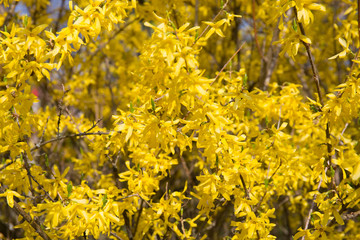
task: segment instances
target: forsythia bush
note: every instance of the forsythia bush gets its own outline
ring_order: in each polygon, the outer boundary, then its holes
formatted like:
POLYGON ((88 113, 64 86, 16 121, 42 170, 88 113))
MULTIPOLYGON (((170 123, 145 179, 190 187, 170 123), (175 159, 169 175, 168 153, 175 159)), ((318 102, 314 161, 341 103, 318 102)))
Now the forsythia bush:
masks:
POLYGON ((0 0, 0 82, 0 239, 302 239, 360 239, 360 144, 360 69, 358 3, 348 0, 137 0, 57 0, 0 0))

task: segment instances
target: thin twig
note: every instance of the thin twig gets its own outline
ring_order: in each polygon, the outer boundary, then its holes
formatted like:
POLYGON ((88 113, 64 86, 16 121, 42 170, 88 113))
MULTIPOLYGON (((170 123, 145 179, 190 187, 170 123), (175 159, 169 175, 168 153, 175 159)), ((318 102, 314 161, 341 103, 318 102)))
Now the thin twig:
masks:
POLYGON ((187 166, 187 165, 183 156, 180 155, 180 153, 179 153, 179 157, 182 165, 185 171, 185 174, 188 179, 190 186, 194 185, 193 184, 193 182, 190 170, 189 169, 187 166))
POLYGON ((360 215, 360 211, 355 211, 357 212, 353 212, 346 214, 345 213, 342 217, 343 220, 348 220, 354 218, 355 218, 360 215))
POLYGON ((55 33, 57 32, 59 28, 62 15, 63 9, 64 11, 65 4, 65 0, 62 0, 60 8, 58 14, 58 16, 55 27, 55 33))
POLYGON ((263 90, 267 90, 270 83, 270 81, 276 67, 279 56, 280 47, 273 44, 273 43, 279 39, 279 33, 280 31, 278 27, 279 25, 280 20, 279 19, 273 31, 272 41, 271 39, 270 45, 265 58, 268 61, 262 61, 262 65, 260 77, 260 86, 263 90))
POLYGON ((231 61, 238 53, 242 48, 244 46, 245 42, 244 41, 238 49, 225 64, 216 76, 215 79, 210 85, 211 86, 213 85, 219 76, 231 61))
MULTIPOLYGON (((191 45, 194 46, 197 42, 205 33, 210 27, 210 25, 207 25, 206 27, 195 40, 193 44, 191 45)), ((229 1, 230 0, 227 0, 225 4, 222 7, 215 17, 210 21, 213 22, 216 20, 216 19, 223 11, 227 5, 229 1)))
POLYGON ((110 235, 114 236, 115 238, 119 240, 124 240, 122 238, 115 233, 114 232, 110 232, 110 235))
POLYGON ((247 200, 248 199, 249 200, 250 199, 250 195, 245 183, 244 179, 240 173, 240 178, 246 195, 247 200))
POLYGON ((45 124, 43 131, 38 144, 41 144, 43 140, 43 138, 45 134, 49 119, 49 115, 48 117, 45 124))
POLYGON ((195 17, 194 26, 199 26, 199 0, 195 0, 195 17))
MULTIPOLYGON (((51 239, 43 230, 41 226, 41 223, 35 218, 33 218, 27 213, 22 209, 15 199, 14 200, 14 205, 12 209, 19 215, 21 215, 31 226, 44 240, 51 240, 51 239)), ((3 188, 0 188, 0 193, 4 193, 5 192, 3 188)))
POLYGON ((183 209, 182 207, 181 212, 180 219, 182 231, 185 238, 186 240, 186 233, 184 224, 183 213, 183 209))
MULTIPOLYGON (((312 213, 315 207, 315 201, 317 197, 317 194, 315 194, 312 201, 311 206, 308 213, 308 217, 307 217, 304 229, 305 232, 308 229, 312 213)), ((320 179, 317 187, 317 192, 319 192, 323 179, 320 175, 320 179)), ((328 167, 325 168, 325 174, 327 171, 328 167)), ((305 239, 305 236, 303 236, 302 239, 303 240, 305 239)))
POLYGON ((346 123, 344 128, 341 133, 341 136, 343 136, 344 132, 345 132, 349 124, 350 123, 346 123))
POLYGON ((357 2, 358 10, 357 8, 358 14, 358 20, 357 18, 358 24, 358 37, 360 42, 360 0, 358 0, 357 2))
POLYGON ((134 235, 136 236, 137 229, 139 224, 141 215, 143 210, 143 201, 141 198, 140 203, 140 208, 138 212, 138 216, 137 217, 134 229, 134 235))
POLYGON ((28 157, 27 159, 26 153, 21 153, 21 157, 24 162, 24 166, 27 172, 27 175, 29 180, 30 190, 33 196, 35 196, 35 192, 33 188, 32 181, 32 176, 30 171, 30 167, 28 161, 28 157))
MULTIPOLYGON (((319 74, 317 68, 315 64, 315 61, 310 49, 310 44, 303 41, 301 41, 305 47, 313 73, 313 77, 315 82, 318 95, 320 103, 322 106, 324 105, 320 89, 320 79, 319 74)), ((301 31, 301 34, 305 36, 306 36, 304 28, 301 22, 298 21, 297 16, 297 12, 296 7, 294 7, 295 11, 296 19, 301 31)))
POLYGON ((96 123, 93 123, 92 127, 91 127, 83 133, 88 133, 89 132, 97 126, 103 119, 104 118, 101 118, 97 120, 96 123))
MULTIPOLYGON (((303 45, 305 46, 310 63, 312 70, 313 74, 320 103, 323 108, 324 104, 321 93, 320 88, 320 79, 319 74, 317 68, 315 64, 314 58, 311 52, 310 48, 310 44, 306 43, 307 42, 302 41, 303 45)), ((325 131, 326 135, 327 155, 326 160, 327 158, 327 166, 325 169, 325 173, 327 172, 328 168, 330 168, 332 163, 331 162, 331 158, 332 146, 330 142, 330 124, 331 123, 327 122, 325 131)), ((318 194, 315 194, 309 212, 304 229, 305 230, 307 230, 310 222, 311 215, 315 206, 315 202, 317 195, 318 194)), ((294 9, 296 20, 300 28, 301 32, 302 35, 306 36, 304 28, 301 22, 298 21, 296 7, 294 7, 294 9)), ((335 185, 333 176, 331 176, 331 182, 332 186, 335 190, 336 192, 336 185, 335 185)), ((319 183, 317 190, 319 192, 320 187, 323 179, 321 177, 319 183)), ((306 239, 303 235, 302 240, 306 239)))
POLYGON ((12 161, 12 162, 5 164, 0 168, 0 171, 4 170, 5 168, 13 164, 15 161, 12 161))
POLYGON ((126 212, 129 212, 126 210, 124 211, 123 211, 122 215, 124 219, 125 223, 125 228, 128 235, 129 240, 132 240, 133 239, 133 235, 131 229, 129 217, 127 216, 126 212))
POLYGON ((112 132, 103 132, 97 131, 99 132, 85 133, 87 132, 77 134, 73 134, 59 137, 51 139, 40 144, 35 146, 36 147, 31 148, 31 151, 33 151, 40 148, 45 145, 50 143, 62 140, 67 138, 76 137, 81 137, 91 135, 108 135, 112 132))
POLYGON ((43 190, 46 196, 53 202, 55 202, 55 201, 50 195, 44 188, 35 178, 32 174, 31 171, 29 163, 29 161, 28 157, 26 153, 22 154, 24 162, 24 166, 27 172, 29 178, 30 186, 32 190, 33 195, 34 194, 32 184, 32 180, 39 186, 41 190, 43 190))
POLYGON ((60 137, 60 128, 62 112, 64 109, 63 104, 63 100, 65 96, 70 90, 65 90, 65 86, 62 84, 63 93, 62 97, 59 101, 57 105, 59 112, 58 116, 57 131, 57 137, 60 137))
POLYGON ((110 43, 110 41, 114 39, 117 35, 123 31, 130 25, 140 19, 138 18, 136 18, 131 21, 127 22, 126 22, 124 26, 116 31, 113 35, 108 38, 106 42, 103 43, 98 45, 99 46, 90 56, 88 61, 90 61, 104 48, 110 43))
POLYGON ((263 61, 267 62, 267 58, 266 60, 262 52, 258 41, 257 32, 256 22, 255 15, 255 0, 252 0, 252 14, 253 24, 254 32, 254 36, 256 47, 263 61))

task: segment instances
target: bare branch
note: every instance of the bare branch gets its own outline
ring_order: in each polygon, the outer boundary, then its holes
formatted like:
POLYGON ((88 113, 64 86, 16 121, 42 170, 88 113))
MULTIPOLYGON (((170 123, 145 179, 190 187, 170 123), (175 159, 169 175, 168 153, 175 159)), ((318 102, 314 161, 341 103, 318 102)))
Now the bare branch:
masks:
MULTIPOLYGON (((14 205, 12 209, 19 215, 21 215, 32 227, 44 240, 51 240, 51 239, 43 230, 40 223, 36 218, 32 219, 32 217, 22 209, 15 199, 14 200, 14 205)), ((0 193, 4 193, 6 191, 2 188, 0 188, 0 193)))
POLYGON ((94 132, 90 133, 86 132, 77 134, 73 134, 59 137, 51 139, 35 146, 36 147, 31 148, 31 151, 33 151, 40 148, 45 145, 50 143, 62 140, 67 138, 76 137, 80 137, 92 135, 108 135, 112 132, 103 132, 97 131, 99 132, 94 132))
POLYGON ((210 85, 211 86, 213 85, 219 76, 224 70, 231 61, 238 53, 242 48, 244 46, 245 42, 243 42, 239 48, 231 57, 225 64, 216 76, 215 79, 210 85))

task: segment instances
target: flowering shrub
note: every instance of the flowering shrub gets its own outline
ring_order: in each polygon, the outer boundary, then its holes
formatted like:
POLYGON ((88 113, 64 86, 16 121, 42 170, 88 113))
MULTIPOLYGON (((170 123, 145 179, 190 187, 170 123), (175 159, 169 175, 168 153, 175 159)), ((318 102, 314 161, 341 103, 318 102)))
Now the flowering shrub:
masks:
POLYGON ((358 4, 352 1, 308 0, 230 0, 226 1, 196 0, 94 0, 72 1, 25 0, 21 1, 1 0, 0 94, 0 239, 43 239, 342 239, 360 239, 360 168, 359 139, 360 74, 358 4))

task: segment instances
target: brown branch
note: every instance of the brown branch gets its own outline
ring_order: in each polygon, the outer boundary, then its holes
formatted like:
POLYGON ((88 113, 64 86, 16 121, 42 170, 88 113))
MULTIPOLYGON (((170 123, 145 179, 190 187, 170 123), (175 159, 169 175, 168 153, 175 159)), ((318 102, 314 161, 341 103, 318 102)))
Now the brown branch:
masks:
POLYGON ((244 179, 240 173, 240 179, 244 189, 246 196, 246 197, 249 201, 250 198, 250 195, 245 183, 244 179))
POLYGON ((114 232, 110 232, 110 235, 114 236, 115 238, 119 240, 124 240, 122 238, 115 233, 114 232))
POLYGON ((36 147, 31 148, 31 151, 33 151, 40 148, 45 145, 49 143, 55 142, 61 140, 68 138, 75 137, 81 137, 91 135, 108 135, 111 133, 109 132, 102 132, 98 131, 98 132, 87 133, 87 132, 77 134, 73 134, 59 137, 51 139, 35 146, 36 147))
MULTIPOLYGON (((311 52, 310 48, 310 44, 306 43, 303 41, 301 41, 305 47, 309 59, 313 74, 313 77, 315 82, 318 95, 321 106, 323 107, 324 105, 320 89, 320 79, 319 74, 317 68, 315 64, 314 58, 311 52)), ((327 155, 326 160, 327 158, 327 166, 325 169, 325 174, 327 171, 331 166, 331 158, 332 146, 330 142, 330 124, 331 123, 327 122, 325 131, 326 135, 327 155)), ((311 214, 315 206, 315 202, 317 194, 315 194, 314 197, 305 226, 304 230, 308 229, 310 218, 311 218, 311 214)), ((300 28, 301 32, 302 35, 306 36, 304 28, 301 22, 298 21, 296 7, 294 7, 294 9, 296 20, 300 28)), ((331 180, 332 188, 336 190, 336 186, 334 183, 334 179, 332 175, 331 180)), ((319 191, 322 181, 322 177, 319 182, 318 188, 317 191, 319 191)), ((306 238, 305 237, 304 235, 302 239, 306 238)))
POLYGON ((348 220, 353 218, 357 218, 355 217, 360 216, 360 211, 355 211, 357 212, 353 212, 346 214, 345 213, 342 217, 343 220, 348 220))
MULTIPOLYGON (((206 27, 195 40, 193 44, 191 45, 194 46, 197 42, 205 33, 210 27, 210 25, 207 25, 206 27)), ((216 19, 223 11, 227 5, 229 1, 230 0, 227 0, 225 4, 222 7, 215 17, 210 21, 213 22, 216 20, 216 19)))
MULTIPOLYGON (((307 217, 304 229, 305 232, 308 229, 312 213, 315 207, 315 201, 317 197, 317 194, 315 194, 312 201, 311 206, 308 213, 308 217, 307 217)), ((319 192, 323 179, 320 175, 320 178, 317 189, 317 192, 319 192)), ((325 174, 327 171, 328 167, 325 168, 325 174)), ((303 236, 302 239, 303 240, 305 239, 305 236, 303 236)))
MULTIPOLYGON (((310 44, 306 43, 303 41, 301 41, 305 47, 309 59, 313 74, 313 77, 315 82, 318 95, 321 106, 324 106, 324 104, 321 93, 320 88, 320 79, 319 74, 317 68, 315 64, 314 58, 311 52, 310 48, 310 44)), ((326 160, 327 158, 327 165, 328 165, 325 169, 325 174, 329 168, 331 167, 331 157, 332 147, 329 141, 330 141, 330 126, 329 121, 326 125, 326 129, 325 131, 326 135, 327 155, 326 160)), ((313 198, 311 206, 308 215, 305 225, 304 230, 307 230, 309 226, 310 218, 315 206, 315 202, 317 195, 316 193, 313 198)), ((306 36, 304 28, 301 22, 298 21, 296 7, 294 7, 297 22, 300 28, 301 32, 302 35, 306 36)), ((319 192, 321 184, 323 180, 321 177, 317 188, 317 192, 319 192)), ((335 186, 332 181, 330 182, 333 184, 333 188, 335 188, 335 186)), ((302 240, 306 239, 303 235, 302 240)))
POLYGON ((62 0, 58 15, 57 21, 55 27, 55 33, 57 32, 59 28, 62 15, 63 9, 64 11, 65 4, 65 0, 62 0))
MULTIPOLYGON (((10 20, 14 17, 16 7, 19 2, 17 1, 16 1, 12 3, 9 10, 8 11, 7 17, 6 15, 3 25, 4 26, 6 26, 10 20)), ((6 11, 6 8, 5 9, 6 11)))
MULTIPOLYGON (((318 95, 320 103, 322 106, 324 105, 321 93, 320 86, 320 79, 319 74, 317 68, 315 64, 315 61, 310 49, 310 44, 303 41, 301 41, 304 46, 305 46, 306 50, 309 60, 313 74, 313 77, 315 82, 316 88, 318 95)), ((298 21, 297 16, 297 12, 295 7, 294 6, 297 22, 300 28, 301 32, 302 35, 306 36, 304 28, 301 22, 298 21)))
POLYGON ((140 219, 143 209, 143 201, 141 198, 140 204, 140 208, 138 212, 138 214, 134 228, 134 235, 136 236, 137 229, 139 225, 140 219))
POLYGON ((39 143, 40 145, 43 140, 43 138, 45 134, 49 119, 49 116, 46 121, 46 123, 43 130, 42 134, 39 141, 39 143))
POLYGON ((199 0, 195 0, 195 15, 194 26, 199 26, 199 0))
POLYGON ((357 18, 358 24, 358 37, 360 42, 360 0, 358 0, 357 2, 358 10, 357 8, 358 14, 358 20, 357 18))
MULTIPOLYGON (((12 209, 19 215, 21 215, 32 227, 44 240, 51 240, 51 239, 43 230, 40 223, 36 218, 32 219, 32 217, 22 209, 15 199, 14 200, 14 205, 12 209)), ((4 193, 5 192, 3 188, 0 188, 0 193, 4 193)))
POLYGON ((116 31, 113 35, 108 38, 106 42, 103 43, 98 45, 99 46, 96 50, 96 51, 91 54, 88 61, 90 61, 104 48, 110 43, 110 41, 114 39, 117 35, 123 31, 130 25, 140 19, 138 18, 136 18, 131 21, 127 22, 126 22, 124 26, 116 31))
POLYGON ((126 213, 127 212, 129 211, 126 210, 124 211, 123 211, 122 215, 124 219, 125 223, 125 228, 128 235, 128 238, 131 240, 133 239, 133 236, 130 224, 130 220, 126 213))
POLYGON ((180 161, 184 170, 184 172, 187 178, 188 182, 190 186, 190 189, 193 185, 193 180, 191 174, 191 172, 188 167, 184 158, 180 153, 180 151, 178 147, 177 146, 175 150, 178 155, 180 161))
POLYGON ((14 162, 13 160, 12 162, 5 164, 0 168, 0 171, 4 170, 5 168, 13 164, 14 162))
MULTIPOLYGON (((357 1, 358 5, 358 17, 357 22, 358 20, 358 31, 359 43, 360 41, 360 0, 357 1)), ((348 76, 349 77, 351 78, 351 75, 353 71, 354 67, 357 63, 356 64, 353 60, 348 76)), ((359 48, 355 56, 354 60, 358 60, 360 54, 360 50, 359 48)))
POLYGON ((231 61, 238 53, 242 48, 244 46, 245 42, 243 42, 239 48, 231 57, 225 64, 216 76, 214 80, 210 85, 211 86, 213 85, 219 76, 231 61))
POLYGON ((43 190, 46 196, 53 202, 55 202, 55 201, 50 195, 44 188, 35 178, 32 174, 31 171, 29 163, 29 161, 28 157, 26 153, 25 153, 23 154, 22 154, 24 162, 24 166, 27 172, 27 174, 29 178, 30 186, 32 194, 35 196, 32 184, 32 180, 36 183, 37 183, 41 190, 43 190))
POLYGON ((83 133, 88 133, 89 132, 97 126, 103 119, 101 118, 97 120, 96 123, 93 123, 92 127, 91 127, 83 133))
POLYGON ((267 62, 267 58, 266 60, 262 52, 258 41, 257 32, 256 22, 255 15, 255 0, 252 0, 252 18, 253 22, 254 36, 256 47, 263 61, 267 62))
POLYGON ((273 32, 273 34, 272 39, 267 53, 266 60, 268 61, 262 61, 262 66, 259 81, 260 79, 260 88, 266 91, 270 83, 271 78, 276 67, 279 56, 280 47, 278 46, 273 45, 273 42, 277 41, 279 38, 279 33, 280 31, 278 27, 280 21, 278 21, 273 32))

